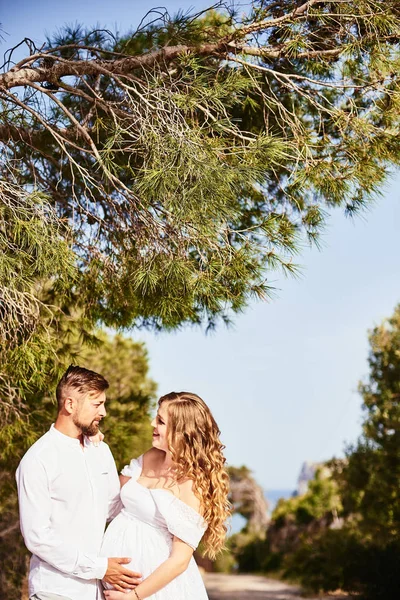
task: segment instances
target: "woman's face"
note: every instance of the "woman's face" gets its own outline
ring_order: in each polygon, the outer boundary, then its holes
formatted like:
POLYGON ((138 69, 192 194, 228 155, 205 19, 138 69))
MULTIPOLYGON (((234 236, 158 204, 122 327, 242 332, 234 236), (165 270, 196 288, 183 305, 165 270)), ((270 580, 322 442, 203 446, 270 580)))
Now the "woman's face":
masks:
POLYGON ((168 445, 167 437, 168 417, 168 413, 165 401, 159 408, 156 416, 153 420, 151 424, 154 429, 153 431, 152 446, 167 452, 169 450, 168 445))

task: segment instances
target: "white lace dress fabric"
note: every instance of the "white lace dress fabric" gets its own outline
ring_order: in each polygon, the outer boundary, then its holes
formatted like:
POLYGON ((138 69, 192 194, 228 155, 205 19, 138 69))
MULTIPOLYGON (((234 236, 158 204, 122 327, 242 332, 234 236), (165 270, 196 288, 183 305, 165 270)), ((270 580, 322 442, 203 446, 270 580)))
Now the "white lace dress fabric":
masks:
MULTIPOLYGON (((142 456, 138 459, 134 459, 122 470, 121 474, 132 478, 121 488, 121 498, 123 509, 107 528, 102 546, 101 555, 108 557, 132 557, 132 562, 125 567, 141 573, 144 579, 169 557, 174 535, 195 549, 199 543, 206 529, 206 524, 201 515, 167 490, 146 488, 137 482, 142 470, 142 456)), ((156 593, 151 596, 151 600, 209 600, 202 579, 193 557, 186 571, 156 593)))

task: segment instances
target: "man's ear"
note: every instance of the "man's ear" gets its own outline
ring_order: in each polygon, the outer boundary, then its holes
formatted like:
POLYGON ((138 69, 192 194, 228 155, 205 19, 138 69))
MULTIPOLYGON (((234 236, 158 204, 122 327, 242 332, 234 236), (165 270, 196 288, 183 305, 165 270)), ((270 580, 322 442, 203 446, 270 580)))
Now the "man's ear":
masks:
POLYGON ((69 414, 72 414, 75 410, 77 404, 77 400, 69 396, 65 399, 64 403, 64 407, 65 411, 69 414))

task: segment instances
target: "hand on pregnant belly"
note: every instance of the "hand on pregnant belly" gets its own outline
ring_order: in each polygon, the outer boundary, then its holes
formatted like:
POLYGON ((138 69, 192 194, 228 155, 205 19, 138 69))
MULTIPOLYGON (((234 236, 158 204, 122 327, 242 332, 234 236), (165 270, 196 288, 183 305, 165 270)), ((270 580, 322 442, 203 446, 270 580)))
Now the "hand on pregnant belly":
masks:
MULTIPOLYGON (((131 562, 131 558, 108 558, 108 568, 102 580, 110 584, 119 592, 129 591, 141 583, 141 574, 137 573, 125 568, 123 565, 131 562)), ((124 593, 123 596, 126 600, 126 596, 124 593)), ((118 600, 116 597, 111 600, 118 600)))

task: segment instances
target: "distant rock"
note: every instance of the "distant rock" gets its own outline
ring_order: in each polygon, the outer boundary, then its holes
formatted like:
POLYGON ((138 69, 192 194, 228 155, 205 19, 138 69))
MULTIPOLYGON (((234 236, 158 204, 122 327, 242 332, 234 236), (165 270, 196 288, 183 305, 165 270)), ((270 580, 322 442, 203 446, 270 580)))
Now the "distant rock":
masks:
POLYGON ((262 488, 251 475, 251 471, 246 467, 229 467, 230 483, 230 499, 234 507, 235 512, 243 516, 247 521, 246 530, 257 535, 264 535, 266 529, 269 523, 270 519, 268 511, 268 504, 262 488))
POLYGON ((323 463, 313 462, 309 461, 305 461, 302 466, 298 479, 297 487, 295 495, 301 496, 307 492, 309 483, 315 476, 317 470, 324 467, 323 463))

